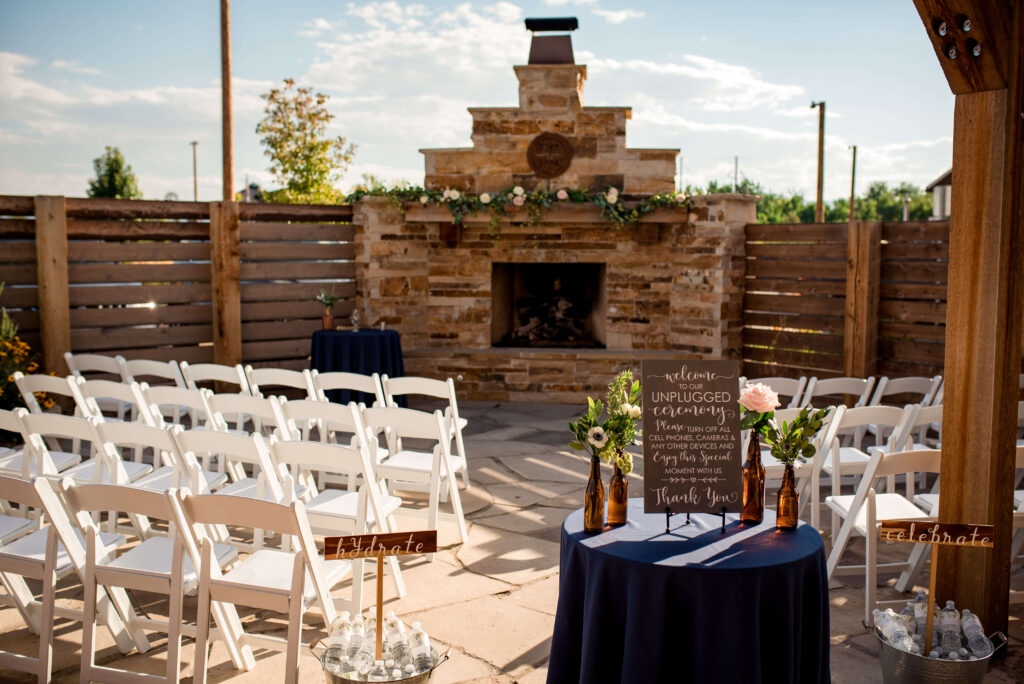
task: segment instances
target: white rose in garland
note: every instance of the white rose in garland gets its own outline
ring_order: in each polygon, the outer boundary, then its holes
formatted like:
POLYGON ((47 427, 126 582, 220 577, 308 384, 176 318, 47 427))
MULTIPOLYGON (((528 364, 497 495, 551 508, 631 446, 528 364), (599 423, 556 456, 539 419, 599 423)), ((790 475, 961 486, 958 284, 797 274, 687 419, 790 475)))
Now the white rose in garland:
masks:
POLYGON ((426 205, 429 201, 429 197, 426 195, 421 195, 419 199, 420 203, 424 205, 426 205))
POLYGON ((491 195, 487 193, 483 193, 479 195, 479 199, 482 204, 489 204, 491 200, 491 195))
POLYGON ((513 188, 513 194, 517 196, 521 196, 525 194, 525 189, 518 185, 513 188))
POLYGON ((461 195, 459 191, 454 189, 452 189, 449 195, 452 200, 457 200, 459 199, 461 195))

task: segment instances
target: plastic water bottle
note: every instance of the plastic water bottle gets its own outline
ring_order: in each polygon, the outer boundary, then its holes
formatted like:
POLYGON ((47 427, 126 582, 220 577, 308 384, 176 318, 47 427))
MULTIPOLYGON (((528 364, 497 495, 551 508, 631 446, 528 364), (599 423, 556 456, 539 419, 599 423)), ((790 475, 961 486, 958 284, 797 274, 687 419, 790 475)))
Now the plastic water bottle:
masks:
MULTIPOLYGON (((366 620, 366 635, 356 655, 353 659, 353 664, 356 670, 362 675, 366 675, 374 665, 376 650, 376 619, 371 617, 366 620)), ((383 670, 383 659, 381 665, 383 670)), ((386 677, 386 670, 383 675, 386 677)))
POLYGON ((357 654, 365 638, 365 623, 362 616, 358 616, 351 622, 352 631, 349 642, 347 653, 350 660, 353 660, 357 654))
POLYGON ((385 620, 385 628, 384 635, 392 655, 397 665, 401 667, 412 661, 408 636, 404 624, 396 615, 394 611, 390 611, 385 620))
POLYGON ((356 675, 356 671, 347 655, 343 655, 340 659, 339 664, 339 668, 337 674, 350 679, 356 675))
POLYGON ((410 637, 410 648, 414 666, 417 673, 425 672, 430 669, 433 665, 430 643, 428 635, 419 622, 412 623, 412 631, 410 637))
POLYGON ((381 660, 376 660, 366 674, 366 681, 388 681, 388 674, 384 666, 384 662, 381 660))
POLYGON ((323 656, 324 667, 333 673, 339 668, 341 658, 346 656, 352 633, 352 627, 348 611, 344 611, 332 627, 331 635, 327 640, 326 649, 323 656))
POLYGON ((986 657, 994 651, 991 643, 987 637, 985 637, 983 628, 978 617, 965 608, 962 612, 961 619, 961 623, 963 634, 967 638, 970 651, 976 656, 980 658, 986 657))
POLYGON ((909 635, 915 635, 917 628, 917 623, 915 615, 914 602, 907 601, 905 608, 900 611, 899 616, 904 625, 907 630, 909 635))
POLYGON ((953 601, 947 601, 940 614, 940 645, 945 652, 957 652, 961 646, 960 629, 960 614, 956 609, 953 601))
POLYGON ((880 630, 888 643, 899 650, 910 653, 913 649, 914 645, 903 624, 900 620, 896 619, 895 614, 889 608, 885 613, 875 608, 873 615, 876 628, 880 630))
POLYGON ((919 590, 916 597, 913 605, 915 621, 917 625, 916 629, 916 633, 924 637, 927 629, 927 596, 924 590, 919 590))

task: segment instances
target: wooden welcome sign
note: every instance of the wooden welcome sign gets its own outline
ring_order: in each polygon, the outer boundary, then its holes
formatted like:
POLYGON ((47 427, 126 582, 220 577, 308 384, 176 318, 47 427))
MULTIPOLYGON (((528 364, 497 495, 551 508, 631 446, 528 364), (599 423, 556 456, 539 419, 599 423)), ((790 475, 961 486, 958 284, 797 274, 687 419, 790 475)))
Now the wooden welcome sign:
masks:
POLYGON ((643 395, 644 509, 646 513, 720 513, 741 511, 741 458, 738 395, 738 363, 733 361, 692 360, 678 361, 657 360, 641 362, 643 395))
POLYGON ((383 619, 383 585, 384 557, 389 556, 435 553, 437 549, 437 530, 407 532, 358 535, 325 538, 324 555, 325 560, 353 560, 372 557, 377 559, 376 578, 376 617, 377 621, 376 642, 376 660, 383 659, 382 641, 384 632, 383 619))
POLYGON ((924 655, 931 652, 937 570, 938 566, 937 559, 939 545, 984 548, 993 548, 994 525, 947 523, 918 519, 879 520, 881 540, 887 542, 899 542, 931 544, 931 566, 929 584, 924 655))

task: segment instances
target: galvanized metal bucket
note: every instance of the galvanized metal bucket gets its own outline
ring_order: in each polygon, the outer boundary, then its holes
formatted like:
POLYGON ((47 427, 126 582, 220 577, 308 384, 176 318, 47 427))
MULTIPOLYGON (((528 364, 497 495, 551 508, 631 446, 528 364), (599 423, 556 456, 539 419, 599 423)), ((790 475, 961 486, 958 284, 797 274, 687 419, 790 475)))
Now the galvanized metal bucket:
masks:
MULTIPOLYGON (((436 669, 450 657, 450 649, 441 656, 435 647, 431 646, 431 654, 434 665, 429 670, 404 678, 388 681, 395 682, 400 682, 404 684, 417 684, 428 681, 436 669)), ((314 649, 321 641, 317 639, 309 644, 308 648, 310 652, 320 663, 324 673, 327 684, 345 684, 366 681, 357 677, 349 678, 329 672, 324 665, 323 658, 326 652, 326 647, 318 654, 314 649)))
POLYGON ((883 684, 982 684, 989 662, 996 651, 1005 646, 1007 639, 1001 632, 996 632, 989 637, 994 647, 993 653, 988 656, 974 660, 961 660, 953 661, 927 657, 902 651, 892 646, 873 629, 869 629, 879 641, 881 652, 880 658, 883 684))

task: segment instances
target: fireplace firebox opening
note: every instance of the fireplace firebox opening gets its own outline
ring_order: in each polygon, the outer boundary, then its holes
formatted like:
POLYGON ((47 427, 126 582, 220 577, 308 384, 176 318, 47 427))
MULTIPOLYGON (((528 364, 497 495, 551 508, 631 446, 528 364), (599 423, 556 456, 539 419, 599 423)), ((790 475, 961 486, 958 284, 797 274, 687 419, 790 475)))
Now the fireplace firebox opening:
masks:
POLYGON ((493 263, 492 268, 492 345, 509 347, 604 348, 606 344, 606 265, 598 263, 493 263))

